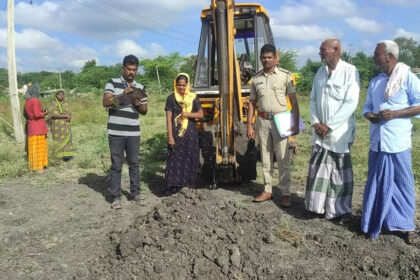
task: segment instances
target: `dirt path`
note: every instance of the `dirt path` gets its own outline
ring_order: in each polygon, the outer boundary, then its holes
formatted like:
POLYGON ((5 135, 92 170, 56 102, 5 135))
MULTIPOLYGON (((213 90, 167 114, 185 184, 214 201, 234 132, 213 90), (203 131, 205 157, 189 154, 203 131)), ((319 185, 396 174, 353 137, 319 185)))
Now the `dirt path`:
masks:
MULTIPOLYGON (((124 199, 122 210, 111 210, 106 189, 108 178, 90 172, 82 176, 70 175, 64 179, 47 173, 40 175, 8 180, 0 186, 0 279, 327 279, 420 279, 420 245, 408 246, 400 236, 385 234, 373 242, 366 239, 359 233, 359 225, 362 187, 355 187, 354 206, 355 221, 345 225, 315 217, 308 217, 303 210, 303 186, 293 186, 293 205, 288 209, 279 208, 277 199, 260 204, 251 203, 252 197, 260 191, 261 186, 251 183, 241 187, 230 188, 186 190, 169 198, 159 197, 159 186, 143 192, 143 206, 124 199)), ((417 226, 420 220, 417 213, 417 226)))

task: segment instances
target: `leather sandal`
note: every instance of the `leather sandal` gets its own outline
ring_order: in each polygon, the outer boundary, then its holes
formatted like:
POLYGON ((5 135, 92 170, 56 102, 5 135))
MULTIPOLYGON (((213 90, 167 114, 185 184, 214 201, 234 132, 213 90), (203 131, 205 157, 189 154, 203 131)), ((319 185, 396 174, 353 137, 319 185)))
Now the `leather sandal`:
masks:
POLYGON ((271 199, 272 195, 270 192, 263 191, 260 195, 253 199, 255 200, 252 201, 257 202, 263 202, 271 199))
POLYGON ((114 199, 111 205, 111 208, 116 209, 121 209, 122 207, 121 202, 121 198, 117 197, 115 198, 114 199))

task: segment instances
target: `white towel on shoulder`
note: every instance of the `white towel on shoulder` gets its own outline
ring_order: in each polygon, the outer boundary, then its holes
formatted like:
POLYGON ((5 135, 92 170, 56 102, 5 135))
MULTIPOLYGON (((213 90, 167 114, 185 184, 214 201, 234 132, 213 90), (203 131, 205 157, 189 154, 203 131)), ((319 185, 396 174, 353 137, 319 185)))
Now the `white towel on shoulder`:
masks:
POLYGON ((402 62, 398 62, 392 72, 387 85, 385 92, 385 99, 389 99, 393 97, 398 91, 401 87, 405 80, 407 76, 408 71, 410 71, 410 67, 402 62))

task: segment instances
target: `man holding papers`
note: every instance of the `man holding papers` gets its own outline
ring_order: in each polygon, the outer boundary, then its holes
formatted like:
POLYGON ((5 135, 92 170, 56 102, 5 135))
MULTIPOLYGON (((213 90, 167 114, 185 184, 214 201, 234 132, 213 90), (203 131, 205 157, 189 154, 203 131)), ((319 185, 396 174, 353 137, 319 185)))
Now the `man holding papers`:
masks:
POLYGON ((290 129, 293 136, 299 133, 299 109, 290 72, 276 66, 276 50, 274 45, 266 44, 261 49, 260 59, 264 68, 254 76, 251 86, 250 100, 248 110, 247 131, 249 139, 257 139, 260 145, 260 149, 263 175, 264 181, 264 190, 259 196, 254 199, 254 202, 262 202, 271 199, 272 193, 273 157, 275 153, 278 165, 279 179, 279 187, 282 195, 280 204, 286 207, 290 206, 290 180, 289 145, 287 136, 281 137, 276 127, 274 120, 275 115, 288 110, 287 105, 287 95, 289 98, 293 112, 294 124, 290 129), (257 133, 253 130, 252 122, 256 108, 258 108, 258 115, 256 121, 256 127, 257 133))
POLYGON ((355 136, 355 121, 354 112, 357 106, 359 95, 359 76, 356 67, 341 60, 341 42, 337 39, 327 39, 321 44, 319 53, 322 60, 326 65, 319 68, 314 79, 310 100, 311 123, 313 127, 312 146, 313 148, 309 166, 305 198, 305 206, 306 210, 320 214, 325 214, 326 220, 339 217, 345 222, 351 220, 353 184, 353 174, 350 153, 350 148, 355 136))

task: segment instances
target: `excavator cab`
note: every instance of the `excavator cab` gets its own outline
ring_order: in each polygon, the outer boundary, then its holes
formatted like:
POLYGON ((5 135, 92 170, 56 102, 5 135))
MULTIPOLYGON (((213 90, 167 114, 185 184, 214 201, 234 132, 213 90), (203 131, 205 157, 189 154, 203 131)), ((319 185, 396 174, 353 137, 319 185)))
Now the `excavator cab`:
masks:
POLYGON ((259 4, 235 4, 233 0, 212 0, 211 7, 203 9, 201 16, 202 26, 198 52, 195 79, 193 85, 193 91, 197 93, 204 111, 204 118, 196 123, 199 131, 201 154, 201 176, 209 185, 233 183, 256 179, 256 164, 258 156, 254 141, 247 138, 247 120, 248 102, 250 91, 250 83, 252 76, 262 68, 260 60, 260 49, 264 44, 273 43, 273 38, 269 23, 269 18, 265 9, 259 4))
MULTIPOLYGON (((257 4, 236 4, 234 10, 234 26, 235 32, 234 36, 235 54, 240 66, 241 78, 242 85, 247 85, 253 75, 261 69, 260 54, 260 50, 263 45, 269 43, 273 44, 273 38, 267 13, 261 5, 257 4)), ((202 23, 201 33, 198 52, 196 70, 194 84, 194 88, 198 94, 218 94, 217 90, 218 82, 217 51, 215 31, 214 17, 210 8, 203 10, 201 15, 202 23)))

